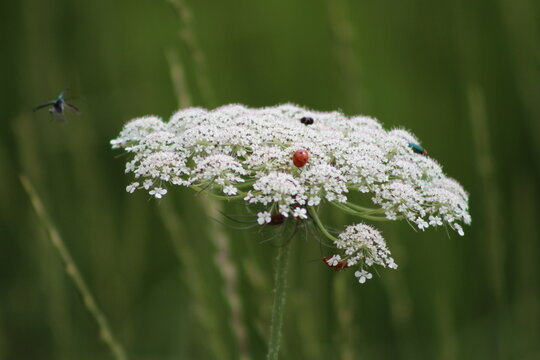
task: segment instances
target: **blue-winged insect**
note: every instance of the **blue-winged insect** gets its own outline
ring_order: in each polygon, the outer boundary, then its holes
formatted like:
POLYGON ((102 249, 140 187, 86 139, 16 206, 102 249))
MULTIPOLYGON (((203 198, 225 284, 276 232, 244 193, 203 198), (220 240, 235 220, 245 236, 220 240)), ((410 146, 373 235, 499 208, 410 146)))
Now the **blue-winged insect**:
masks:
POLYGON ((64 90, 55 100, 49 101, 41 105, 40 105, 33 109, 34 112, 43 108, 50 107, 49 112, 58 120, 62 122, 66 122, 65 111, 66 107, 69 111, 75 115, 78 115, 81 111, 75 106, 66 102, 64 95, 66 94, 64 90))
POLYGON ((428 154, 427 150, 420 145, 418 144, 409 142, 408 145, 414 152, 419 154, 426 155, 428 154))

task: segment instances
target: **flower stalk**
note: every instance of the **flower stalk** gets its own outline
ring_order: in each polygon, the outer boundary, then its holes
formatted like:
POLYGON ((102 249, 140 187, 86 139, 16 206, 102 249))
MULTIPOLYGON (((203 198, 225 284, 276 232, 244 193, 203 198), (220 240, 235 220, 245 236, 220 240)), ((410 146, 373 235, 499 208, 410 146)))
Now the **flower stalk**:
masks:
POLYGON ((288 266, 291 249, 291 244, 286 244, 278 248, 278 254, 276 258, 276 261, 274 277, 274 297, 272 309, 270 332, 269 343, 268 347, 267 360, 277 360, 279 352, 281 340, 281 336, 283 321, 286 298, 287 282, 287 276, 288 266))
POLYGON ((332 241, 337 243, 338 239, 328 232, 328 231, 320 219, 318 215, 316 210, 310 208, 309 213, 309 214, 314 221, 316 225, 323 235, 327 237, 327 238, 332 241))
MULTIPOLYGON (((336 202, 332 202, 333 205, 348 214, 370 220, 375 221, 392 221, 395 219, 390 219, 386 217, 382 216, 374 216, 371 214, 384 213, 384 209, 377 209, 362 211, 357 211, 344 204, 336 202)), ((349 204, 351 203, 346 203, 349 204)))

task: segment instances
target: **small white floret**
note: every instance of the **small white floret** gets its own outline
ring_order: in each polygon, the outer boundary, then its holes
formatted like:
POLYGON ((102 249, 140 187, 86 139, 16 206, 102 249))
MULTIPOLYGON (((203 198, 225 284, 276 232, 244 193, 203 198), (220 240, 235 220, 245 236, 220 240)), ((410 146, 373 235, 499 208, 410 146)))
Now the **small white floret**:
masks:
POLYGON ((163 198, 161 197, 167 193, 167 190, 163 188, 158 188, 160 187, 156 188, 155 188, 150 191, 149 194, 153 196, 158 199, 163 198))
POLYGON ((293 212, 293 216, 297 218, 303 219, 307 219, 307 212, 305 208, 295 208, 293 212))
POLYGON ((257 222, 261 225, 265 224, 266 223, 270 223, 271 221, 271 214, 268 212, 260 212, 256 215, 258 216, 257 222))
POLYGON ((128 193, 132 193, 139 187, 139 183, 137 182, 133 182, 135 183, 132 183, 126 187, 126 190, 128 193))

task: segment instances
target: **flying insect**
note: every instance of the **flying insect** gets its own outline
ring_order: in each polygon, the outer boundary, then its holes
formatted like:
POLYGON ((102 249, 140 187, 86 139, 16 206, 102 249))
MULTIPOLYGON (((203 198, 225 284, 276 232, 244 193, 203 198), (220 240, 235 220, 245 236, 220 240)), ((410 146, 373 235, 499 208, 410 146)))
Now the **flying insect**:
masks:
POLYGON ((65 97, 65 91, 63 91, 55 100, 49 101, 34 108, 33 110, 34 112, 43 108, 49 107, 49 111, 57 120, 62 122, 66 122, 65 111, 66 107, 72 114, 76 115, 80 114, 80 110, 75 106, 66 102, 65 97))

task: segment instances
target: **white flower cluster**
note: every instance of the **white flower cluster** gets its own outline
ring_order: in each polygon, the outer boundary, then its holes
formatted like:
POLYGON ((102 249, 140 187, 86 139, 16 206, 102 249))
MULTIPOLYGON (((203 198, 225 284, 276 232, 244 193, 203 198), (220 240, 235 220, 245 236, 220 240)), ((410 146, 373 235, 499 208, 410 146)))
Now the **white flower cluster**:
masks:
POLYGON ((339 236, 335 244, 338 249, 344 250, 347 267, 351 267, 360 264, 362 269, 356 272, 354 276, 358 277, 360 284, 371 278, 371 273, 367 272, 363 267, 365 266, 369 267, 376 265, 393 269, 397 269, 397 265, 391 256, 385 241, 379 231, 365 224, 361 223, 349 226, 339 236))
POLYGON ((269 108, 251 109, 238 105, 230 105, 211 111, 194 108, 178 111, 167 124, 157 117, 145 117, 133 120, 126 125, 118 138, 111 142, 114 148, 123 148, 135 156, 127 165, 125 171, 134 173, 135 177, 150 180, 150 186, 130 185, 129 191, 143 187, 149 191, 163 187, 164 183, 198 187, 221 191, 226 195, 236 195, 242 182, 252 182, 253 188, 247 192, 246 202, 266 204, 275 203, 284 214, 292 213, 296 205, 316 206, 323 200, 345 202, 350 189, 373 193, 373 201, 384 209, 388 219, 404 217, 420 229, 445 224, 461 233, 462 229, 458 222, 471 223, 468 211, 468 195, 457 182, 445 176, 439 164, 429 157, 414 152, 410 145, 420 143, 413 135, 402 129, 385 131, 377 121, 368 117, 347 117, 337 112, 324 113, 309 111, 293 105, 283 105, 269 108), (296 168, 291 159, 295 151, 303 148, 309 152, 309 160, 303 168, 296 168), (299 120, 306 117, 314 118, 314 124, 307 126, 299 120))
MULTIPOLYGON (((438 163, 426 155, 418 140, 410 133, 401 129, 386 131, 377 120, 365 116, 348 117, 339 112, 317 112, 288 104, 268 108, 252 109, 239 105, 230 105, 211 110, 192 108, 177 111, 167 123, 157 117, 151 116, 135 119, 125 125, 118 138, 111 141, 113 148, 121 148, 134 156, 126 165, 126 172, 133 173, 135 180, 126 189, 129 193, 142 188, 157 199, 165 195, 167 185, 180 185, 190 187, 198 191, 204 190, 220 198, 241 199, 264 208, 259 212, 257 221, 261 224, 271 223, 274 215, 304 219, 309 218, 310 208, 327 201, 352 213, 361 212, 360 207, 351 204, 348 196, 352 190, 370 194, 376 209, 362 214, 376 214, 372 218, 404 219, 421 230, 431 227, 445 225, 463 235, 462 223, 469 224, 471 220, 468 211, 468 195, 457 182, 447 177, 438 163), (303 157, 295 158, 300 151, 303 157)), ((343 232, 338 245, 349 251, 359 244, 359 238, 368 239, 361 249, 368 248, 366 244, 385 244, 375 240, 381 237, 375 230, 357 225, 343 232)), ((382 254, 380 249, 372 254, 358 248, 346 258, 349 264, 361 261, 381 265, 382 254)), ((360 273, 359 280, 370 278, 364 273, 360 273)))

